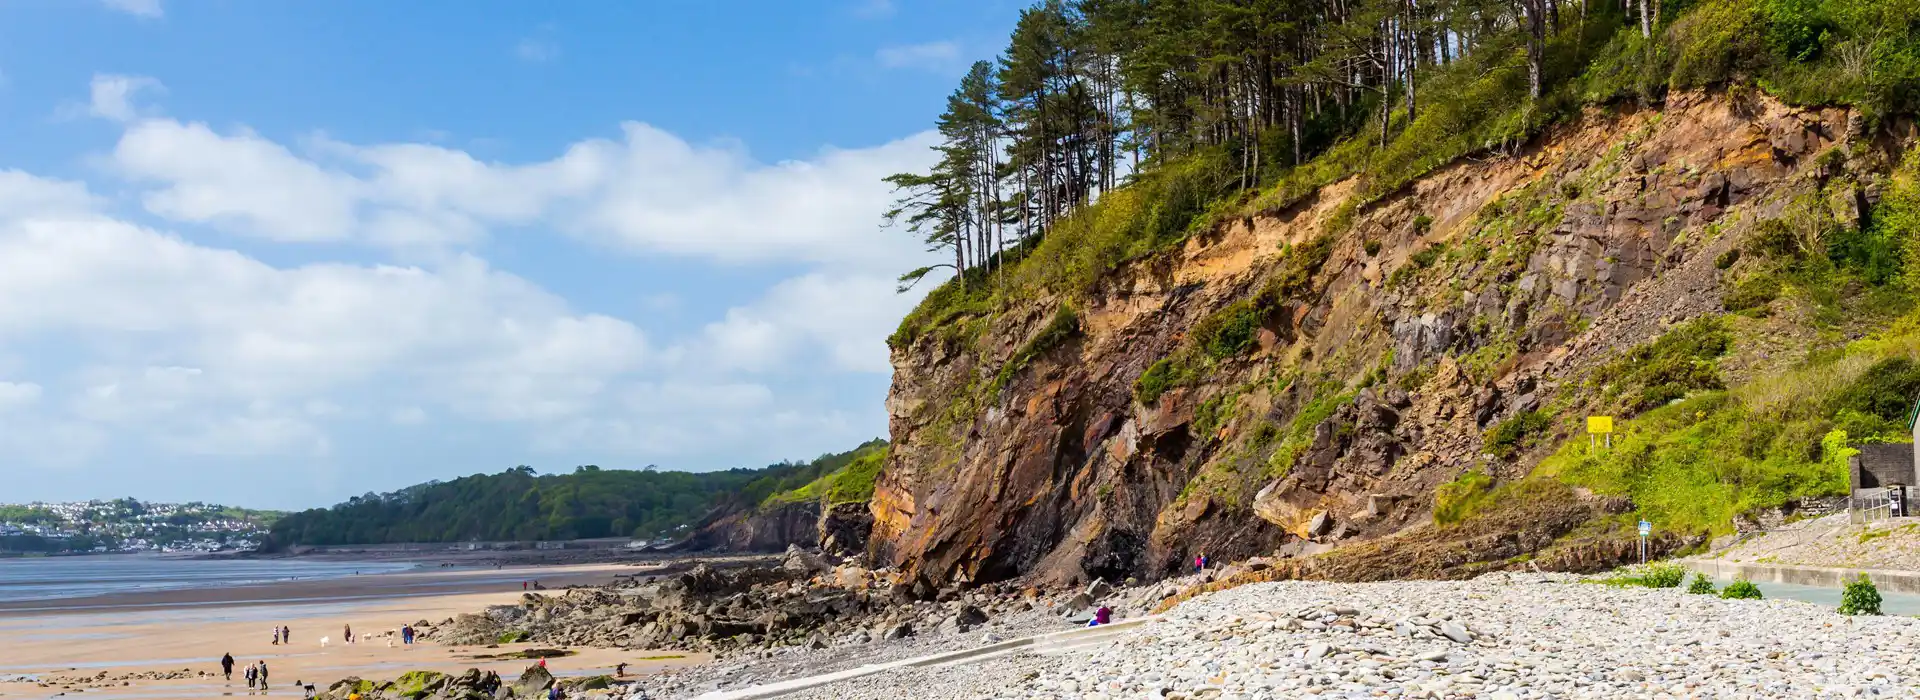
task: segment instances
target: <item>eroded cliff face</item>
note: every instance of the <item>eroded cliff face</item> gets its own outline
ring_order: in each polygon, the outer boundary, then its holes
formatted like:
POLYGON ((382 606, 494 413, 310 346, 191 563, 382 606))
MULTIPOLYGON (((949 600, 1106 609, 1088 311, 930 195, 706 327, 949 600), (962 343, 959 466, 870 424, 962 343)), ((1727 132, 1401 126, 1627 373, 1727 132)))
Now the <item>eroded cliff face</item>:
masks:
POLYGON ((1030 574, 1043 581, 1162 576, 1203 552, 1219 560, 1271 553, 1302 555, 1429 525, 1434 488, 1474 468, 1504 480, 1526 474, 1539 451, 1496 457, 1482 449, 1488 427, 1543 406, 1620 350, 1650 341, 1677 322, 1720 309, 1720 258, 1759 220, 1778 216, 1788 200, 1816 193, 1857 216, 1875 196, 1872 185, 1826 188, 1838 169, 1885 172, 1859 121, 1843 110, 1795 110, 1763 97, 1680 95, 1658 111, 1594 112, 1514 155, 1471 158, 1439 169, 1388 198, 1354 209, 1346 204, 1352 183, 1337 183, 1286 209, 1230 222, 1171 251, 1124 265, 1075 303, 1079 332, 1019 367, 994 391, 1004 365, 1054 317, 1062 298, 1029 299, 987 319, 983 334, 926 332, 893 352, 894 382, 888 401, 893 448, 872 501, 872 556, 935 582, 980 582, 1030 574), (1144 398, 1135 384, 1157 361, 1178 355, 1198 323, 1265 289, 1290 270, 1310 272, 1307 284, 1260 313, 1256 348, 1198 365, 1201 373, 1144 398))

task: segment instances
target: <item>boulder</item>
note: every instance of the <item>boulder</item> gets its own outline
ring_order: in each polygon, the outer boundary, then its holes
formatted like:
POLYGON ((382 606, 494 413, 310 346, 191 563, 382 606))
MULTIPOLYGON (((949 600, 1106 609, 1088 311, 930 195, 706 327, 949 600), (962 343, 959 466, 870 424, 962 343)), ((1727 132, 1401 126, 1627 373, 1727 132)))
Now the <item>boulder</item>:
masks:
POLYGON ((514 697, 539 697, 555 684, 555 677, 544 667, 537 664, 527 668, 519 678, 513 683, 512 690, 514 697))

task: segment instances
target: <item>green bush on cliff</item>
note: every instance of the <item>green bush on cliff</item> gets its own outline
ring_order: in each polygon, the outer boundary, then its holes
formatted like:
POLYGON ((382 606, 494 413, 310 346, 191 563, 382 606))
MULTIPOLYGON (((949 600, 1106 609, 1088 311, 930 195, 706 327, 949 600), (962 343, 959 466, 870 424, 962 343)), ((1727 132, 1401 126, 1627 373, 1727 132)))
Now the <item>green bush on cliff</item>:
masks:
MULTIPOLYGON (((1731 391, 1706 391, 1617 423, 1612 448, 1594 447, 1587 439, 1568 441, 1536 471, 1605 494, 1629 496, 1644 518, 1676 531, 1723 534, 1732 531, 1735 517, 1756 509, 1777 507, 1792 499, 1845 494, 1847 486, 1847 462, 1856 440, 1904 440, 1906 414, 1920 386, 1915 360, 1920 357, 1920 314, 1911 314, 1884 330, 1833 350, 1814 353, 1797 368, 1757 376, 1731 391)), ((1695 342, 1671 342, 1669 348, 1718 346, 1694 328, 1695 342)), ((1698 351, 1675 349, 1673 355, 1696 356, 1698 351)))
POLYGON ((1687 591, 1690 594, 1712 595, 1716 593, 1713 583, 1702 573, 1696 573, 1689 584, 1687 591))
POLYGON ((870 500, 878 475, 886 461, 889 449, 886 444, 870 444, 853 453, 852 458, 843 465, 807 484, 798 488, 772 495, 761 504, 762 510, 784 504, 817 501, 826 506, 870 500))
POLYGON ((1732 336, 1721 319, 1704 317, 1674 328, 1653 342, 1634 348, 1601 368, 1594 374, 1594 381, 1604 385, 1607 396, 1624 398, 1623 407, 1630 413, 1643 411, 1663 405, 1697 391, 1723 389, 1716 362, 1732 348, 1732 336))
POLYGON ((1913 111, 1920 101, 1920 52, 1914 48, 1920 33, 1920 9, 1907 0, 1722 0, 1714 2, 1667 2, 1662 25, 1651 40, 1643 39, 1636 26, 1625 26, 1595 58, 1581 81, 1581 93, 1589 100, 1601 102, 1624 98, 1658 102, 1670 89, 1699 89, 1752 79, 1773 94, 1795 104, 1846 104, 1860 107, 1874 118, 1913 111))
POLYGON ((1502 422, 1488 432, 1484 440, 1484 450, 1502 458, 1510 457, 1516 452, 1531 446, 1540 436, 1546 434, 1552 428, 1552 419, 1547 415, 1539 411, 1525 411, 1502 422))
POLYGON ((1279 445, 1268 459, 1266 474, 1273 478, 1281 478, 1290 473, 1301 453, 1311 445, 1315 428, 1328 419, 1341 407, 1352 402, 1357 394, 1335 384, 1327 384, 1316 389, 1316 395, 1298 410, 1282 435, 1279 445))
POLYGON ((1492 477, 1476 469, 1465 472, 1451 481, 1442 485, 1435 491, 1433 513, 1435 524, 1450 525, 1465 521, 1491 502, 1494 491, 1492 477))

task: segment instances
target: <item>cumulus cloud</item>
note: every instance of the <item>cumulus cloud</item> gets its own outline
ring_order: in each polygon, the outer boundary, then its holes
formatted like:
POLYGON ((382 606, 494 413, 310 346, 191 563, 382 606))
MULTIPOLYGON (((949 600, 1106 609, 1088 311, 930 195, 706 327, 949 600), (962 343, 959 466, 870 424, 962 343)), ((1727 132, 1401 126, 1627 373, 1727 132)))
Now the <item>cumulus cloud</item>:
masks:
POLYGON ((161 92, 165 87, 158 81, 150 77, 106 74, 96 74, 91 81, 88 113, 93 116, 120 122, 130 121, 138 116, 139 110, 133 100, 142 92, 161 92))
POLYGON ((882 230, 879 215, 895 197, 884 176, 928 165, 937 136, 930 132, 865 149, 825 149, 809 160, 763 164, 739 148, 696 146, 648 124, 626 123, 621 140, 593 139, 575 143, 554 159, 524 164, 486 163, 462 151, 429 144, 326 145, 325 152, 340 162, 308 158, 250 132, 219 134, 204 124, 152 118, 130 126, 113 152, 112 165, 131 180, 155 186, 143 199, 149 212, 175 221, 213 224, 234 233, 284 241, 353 241, 390 247, 471 243, 491 228, 545 222, 574 237, 639 253, 665 253, 730 263, 800 262, 893 269, 924 254, 909 236, 882 230))
POLYGON ((790 350, 796 346, 821 348, 827 365, 837 370, 883 374, 890 370, 884 339, 917 301, 917 297, 894 294, 895 280, 882 275, 812 273, 778 282, 755 304, 730 309, 723 319, 706 326, 703 351, 697 355, 723 368, 763 372, 795 358, 790 350))
POLYGON ((91 111, 125 127, 102 163, 131 190, 100 197, 85 184, 0 168, 0 347, 59 346, 58 354, 0 363, 0 448, 28 462, 69 463, 118 449, 201 460, 328 459, 338 453, 361 454, 354 426, 376 426, 441 445, 458 434, 502 435, 531 450, 573 454, 662 456, 669 466, 740 466, 713 459, 717 452, 792 455, 852 444, 884 429, 879 392, 888 368, 884 338, 917 297, 894 295, 892 276, 927 257, 911 235, 881 230, 879 216, 894 196, 880 178, 930 162, 931 133, 862 149, 826 149, 804 159, 767 164, 735 145, 696 145, 644 123, 624 123, 617 138, 581 139, 541 161, 497 162, 429 143, 350 144, 314 137, 292 147, 251 131, 143 114, 132 98, 159 83, 102 75, 91 111), (480 257, 478 245, 510 229, 516 235, 559 235, 588 246, 631 254, 758 269, 761 288, 718 312, 667 293, 620 302, 570 300, 480 257), (392 256, 415 264, 326 260, 342 243, 366 246, 376 255, 390 248, 433 247, 435 256, 392 256), (649 330, 622 314, 582 311, 576 301, 650 320, 669 310, 685 327, 649 330), (244 252, 201 239, 206 228, 254 240, 244 252), (850 383, 874 392, 855 407, 839 395, 850 383), (119 210, 130 201, 145 214, 136 219, 119 210))

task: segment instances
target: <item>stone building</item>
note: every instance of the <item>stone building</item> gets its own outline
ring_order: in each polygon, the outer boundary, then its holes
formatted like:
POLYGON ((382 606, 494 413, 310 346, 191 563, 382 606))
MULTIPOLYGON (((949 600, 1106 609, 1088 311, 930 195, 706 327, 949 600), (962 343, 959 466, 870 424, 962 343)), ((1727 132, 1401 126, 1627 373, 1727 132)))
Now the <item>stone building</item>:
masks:
MULTIPOLYGON (((1851 508, 1856 511, 1885 509, 1887 515, 1899 517, 1920 514, 1920 508, 1913 503, 1913 498, 1920 495, 1920 454, 1913 443, 1858 445, 1859 452, 1850 459, 1849 478, 1851 494, 1851 508)), ((1916 404, 1908 420, 1916 442, 1920 442, 1920 400, 1916 404)))

